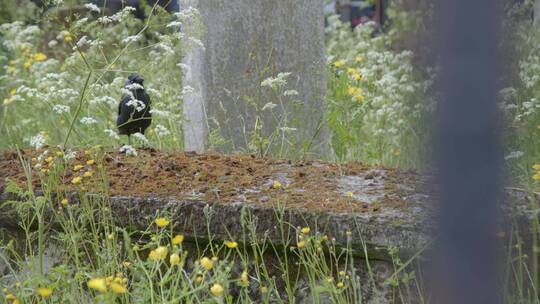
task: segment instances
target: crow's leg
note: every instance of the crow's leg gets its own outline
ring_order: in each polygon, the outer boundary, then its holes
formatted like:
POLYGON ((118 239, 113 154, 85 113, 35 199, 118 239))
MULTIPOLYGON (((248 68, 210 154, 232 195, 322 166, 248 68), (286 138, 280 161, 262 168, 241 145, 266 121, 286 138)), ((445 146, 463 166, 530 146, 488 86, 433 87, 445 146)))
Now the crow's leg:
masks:
POLYGON ((131 138, 129 133, 128 135, 128 145, 132 146, 131 145, 131 138))

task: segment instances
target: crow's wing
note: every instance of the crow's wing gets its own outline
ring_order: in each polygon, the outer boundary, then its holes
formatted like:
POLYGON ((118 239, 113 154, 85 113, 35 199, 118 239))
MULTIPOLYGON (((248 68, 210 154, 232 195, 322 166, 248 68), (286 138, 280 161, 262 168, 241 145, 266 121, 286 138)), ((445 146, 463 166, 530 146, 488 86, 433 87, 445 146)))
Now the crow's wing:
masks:
POLYGON ((122 108, 131 98, 132 97, 125 95, 127 96, 123 96, 119 104, 118 109, 118 115, 121 115, 122 109, 122 108))

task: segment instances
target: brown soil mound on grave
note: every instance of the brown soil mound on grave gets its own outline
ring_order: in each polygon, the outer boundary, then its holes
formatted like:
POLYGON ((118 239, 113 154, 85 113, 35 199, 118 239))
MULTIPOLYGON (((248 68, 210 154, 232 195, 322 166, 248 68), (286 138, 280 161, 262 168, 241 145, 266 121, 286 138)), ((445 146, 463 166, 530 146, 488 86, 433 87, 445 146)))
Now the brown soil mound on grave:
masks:
MULTIPOLYGON (((271 206, 278 203, 290 208, 307 208, 311 210, 342 212, 378 212, 387 207, 403 210, 409 206, 408 197, 414 196, 421 181, 418 175, 410 172, 400 172, 396 170, 369 166, 358 161, 342 165, 311 161, 296 161, 254 157, 249 155, 193 154, 163 152, 152 149, 140 149, 136 157, 130 156, 114 151, 106 151, 99 149, 88 151, 78 151, 75 159, 67 162, 56 156, 54 149, 49 149, 48 155, 38 159, 43 150, 38 151, 28 150, 22 151, 23 158, 32 164, 34 188, 40 189, 48 176, 56 174, 61 183, 55 186, 56 191, 78 191, 103 192, 104 186, 111 196, 120 195, 139 197, 155 197, 199 200, 211 203, 222 203, 245 202, 271 206), (354 180, 357 176, 363 189, 356 189, 358 185, 342 185, 342 177, 354 180), (83 177, 81 184, 72 184, 73 179, 87 171, 93 171, 93 177, 83 177), (74 166, 78 164, 85 166, 76 172, 74 166), (95 160, 94 164, 87 165, 86 161, 95 160), (274 185, 274 181, 280 181, 281 187, 274 185), (352 191, 355 195, 350 198, 348 191, 352 191), (363 201, 363 197, 370 196, 370 200, 363 201), (48 163, 47 156, 53 156, 48 163), (357 191, 363 192, 357 196, 357 191)), ((17 153, 10 151, 0 154, 0 192, 4 191, 8 178, 23 187, 26 185, 26 178, 17 153)))

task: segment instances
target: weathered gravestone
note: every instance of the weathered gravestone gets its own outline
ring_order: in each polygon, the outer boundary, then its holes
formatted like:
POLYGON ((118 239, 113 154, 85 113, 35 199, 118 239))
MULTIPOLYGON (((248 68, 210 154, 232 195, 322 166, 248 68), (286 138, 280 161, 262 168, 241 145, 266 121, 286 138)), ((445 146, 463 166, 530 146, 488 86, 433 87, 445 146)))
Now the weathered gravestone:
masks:
MULTIPOLYGON (((206 48, 188 48, 184 61, 189 67, 183 84, 194 88, 194 92, 185 96, 184 111, 185 115, 184 136, 186 151, 202 151, 206 145, 216 143, 206 137, 222 138, 221 145, 211 147, 229 151, 273 152, 278 156, 318 156, 327 151, 327 132, 324 121, 324 98, 326 89, 325 70, 323 0, 239 0, 235 1, 219 0, 185 0, 180 2, 183 10, 193 5, 199 10, 205 33, 202 40, 206 48), (286 79, 286 86, 280 81, 274 81, 275 87, 260 85, 268 77, 275 77, 280 73, 291 73, 286 79)), ((187 23, 184 30, 189 32, 195 30, 187 23)))

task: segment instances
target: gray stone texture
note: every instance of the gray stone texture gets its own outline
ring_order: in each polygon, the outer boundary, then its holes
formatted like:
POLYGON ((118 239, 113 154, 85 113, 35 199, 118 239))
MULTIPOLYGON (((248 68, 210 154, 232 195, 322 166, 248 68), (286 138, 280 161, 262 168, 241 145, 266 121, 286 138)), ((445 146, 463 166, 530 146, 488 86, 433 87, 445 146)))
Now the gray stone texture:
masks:
MULTIPOLYGON (((263 136, 267 137, 280 126, 298 128, 291 136, 291 143, 288 148, 297 148, 309 147, 309 155, 316 157, 327 151, 328 134, 323 118, 326 87, 325 70, 323 0, 199 0, 197 6, 201 13, 206 33, 204 37, 205 51, 194 50, 186 55, 192 67, 202 69, 199 87, 211 131, 218 131, 227 143, 219 146, 225 150, 246 150, 251 141, 251 135, 255 128, 256 118, 260 117, 263 127, 263 136), (260 85, 265 78, 275 76, 281 72, 291 72, 286 89, 298 90, 299 96, 284 96, 260 85), (278 104, 273 110, 277 115, 272 114, 269 110, 262 111, 263 106, 269 102, 278 104)), ((275 147, 281 143, 275 138, 271 145, 275 147)), ((193 106, 195 116, 199 117, 198 108, 193 106)), ((186 117, 191 117, 188 111, 186 117)))

